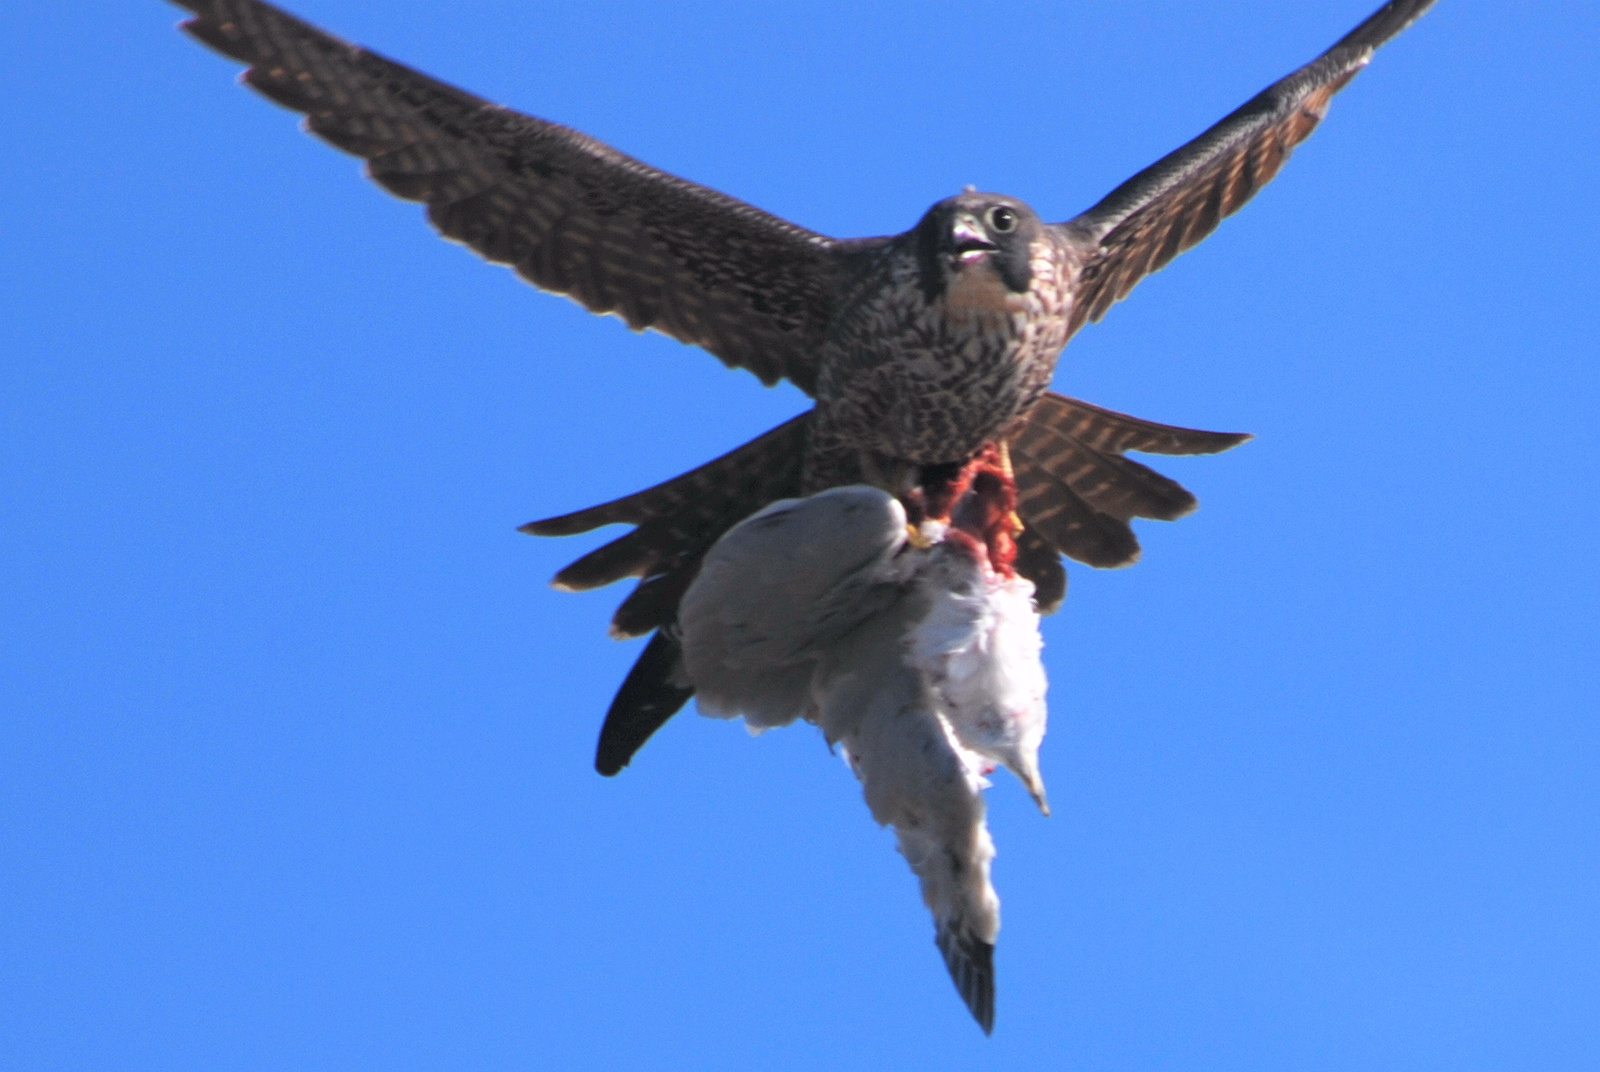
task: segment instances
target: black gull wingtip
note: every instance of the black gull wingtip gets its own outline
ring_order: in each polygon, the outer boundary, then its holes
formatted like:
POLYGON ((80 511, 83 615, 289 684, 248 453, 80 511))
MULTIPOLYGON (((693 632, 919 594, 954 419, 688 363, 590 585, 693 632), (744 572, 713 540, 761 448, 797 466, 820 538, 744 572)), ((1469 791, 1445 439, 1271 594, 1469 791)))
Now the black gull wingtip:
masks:
POLYGON ((936 932, 936 941, 959 994, 986 1035, 992 1034, 995 1015, 995 987, 993 963, 994 944, 980 940, 969 932, 953 927, 939 927, 936 932))
POLYGON ((639 748, 687 702, 694 692, 693 688, 678 682, 681 649, 674 629, 659 629, 646 646, 615 697, 603 724, 596 750, 595 768, 602 776, 613 777, 629 764, 639 748))

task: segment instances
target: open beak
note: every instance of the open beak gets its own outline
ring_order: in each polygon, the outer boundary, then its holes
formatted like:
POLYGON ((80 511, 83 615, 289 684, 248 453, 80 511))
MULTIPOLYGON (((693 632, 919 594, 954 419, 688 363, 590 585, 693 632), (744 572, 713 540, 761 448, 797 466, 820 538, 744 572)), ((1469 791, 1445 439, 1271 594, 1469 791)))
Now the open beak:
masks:
POLYGON ((997 245, 988 240, 987 233, 979 221, 969 213, 961 213, 953 222, 947 244, 948 255, 952 266, 959 267, 979 262, 998 249, 997 245))

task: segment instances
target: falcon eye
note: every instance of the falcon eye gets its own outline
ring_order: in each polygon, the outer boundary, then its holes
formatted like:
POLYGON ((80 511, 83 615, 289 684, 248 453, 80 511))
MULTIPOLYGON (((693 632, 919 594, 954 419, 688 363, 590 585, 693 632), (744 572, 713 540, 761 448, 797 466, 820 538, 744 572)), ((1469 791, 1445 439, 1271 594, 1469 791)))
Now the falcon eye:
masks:
POLYGON ((1007 206, 996 206, 988 211, 988 223, 995 232, 1006 233, 1013 231, 1017 225, 1018 219, 1016 212, 1007 206))

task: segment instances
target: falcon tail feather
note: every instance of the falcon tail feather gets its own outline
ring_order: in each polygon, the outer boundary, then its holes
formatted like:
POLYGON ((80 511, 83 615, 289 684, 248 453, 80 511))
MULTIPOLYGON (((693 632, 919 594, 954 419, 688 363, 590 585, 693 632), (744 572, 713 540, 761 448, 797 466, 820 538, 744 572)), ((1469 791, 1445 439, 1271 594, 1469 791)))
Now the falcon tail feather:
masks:
MULTIPOLYGON (((802 463, 812 413, 808 411, 702 466, 644 490, 599 505, 522 525, 520 531, 539 536, 567 536, 614 524, 633 524, 633 530, 578 558, 558 572, 552 583, 565 590, 587 590, 635 576, 640 582, 614 613, 610 633, 621 640, 656 632, 613 701, 602 730, 597 767, 604 774, 617 774, 647 739, 693 695, 682 676, 674 633, 679 600, 697 575, 704 553, 731 527, 771 502, 800 495, 802 463)), ((1183 456, 1227 451, 1252 437, 1159 424, 1050 392, 1041 398, 1010 436, 1024 530, 1018 535, 1016 568, 1035 585, 1038 610, 1049 614, 1059 607, 1068 586, 1061 555, 1101 568, 1125 565, 1137 559, 1140 548, 1128 522, 1134 517, 1173 520, 1193 510, 1196 498, 1176 482, 1122 455, 1126 450, 1183 456)))

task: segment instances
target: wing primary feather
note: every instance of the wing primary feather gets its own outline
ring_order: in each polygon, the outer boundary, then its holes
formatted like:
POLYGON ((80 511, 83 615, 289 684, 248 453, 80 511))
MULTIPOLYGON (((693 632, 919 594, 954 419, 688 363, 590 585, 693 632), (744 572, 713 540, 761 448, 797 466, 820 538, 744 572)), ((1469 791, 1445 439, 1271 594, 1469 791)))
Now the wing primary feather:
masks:
POLYGON ((687 684, 682 670, 681 647, 674 627, 668 626, 656 632, 627 676, 609 708, 599 736, 595 761, 596 770, 603 776, 614 776, 627 766, 640 747, 686 703, 695 690, 687 684))
POLYGON ((1368 63, 1375 49, 1415 21, 1435 0, 1391 0, 1316 59, 1263 90, 1199 136, 1125 181, 1085 212, 1055 228, 1060 238, 1080 252, 1081 267, 1068 329, 1069 336, 1086 322, 1098 320, 1143 278, 1201 240, 1275 176, 1296 145, 1310 135, 1325 113, 1330 100, 1368 63))
POLYGON ((995 983, 993 961, 994 944, 983 941, 956 926, 936 929, 936 942, 959 994, 986 1035, 992 1034, 995 1016, 995 983))
POLYGON ((709 189, 652 168, 580 132, 507 109, 329 34, 261 0, 174 0, 195 14, 181 25, 193 38, 248 66, 243 81, 271 100, 306 115, 306 129, 338 148, 366 158, 372 180, 399 197, 427 203, 429 218, 446 237, 462 242, 494 262, 513 265, 522 277, 601 313, 620 310, 631 327, 653 327, 686 343, 702 346, 728 365, 748 369, 769 385, 786 376, 807 393, 814 391, 820 339, 834 313, 838 279, 862 241, 841 243, 709 189))

